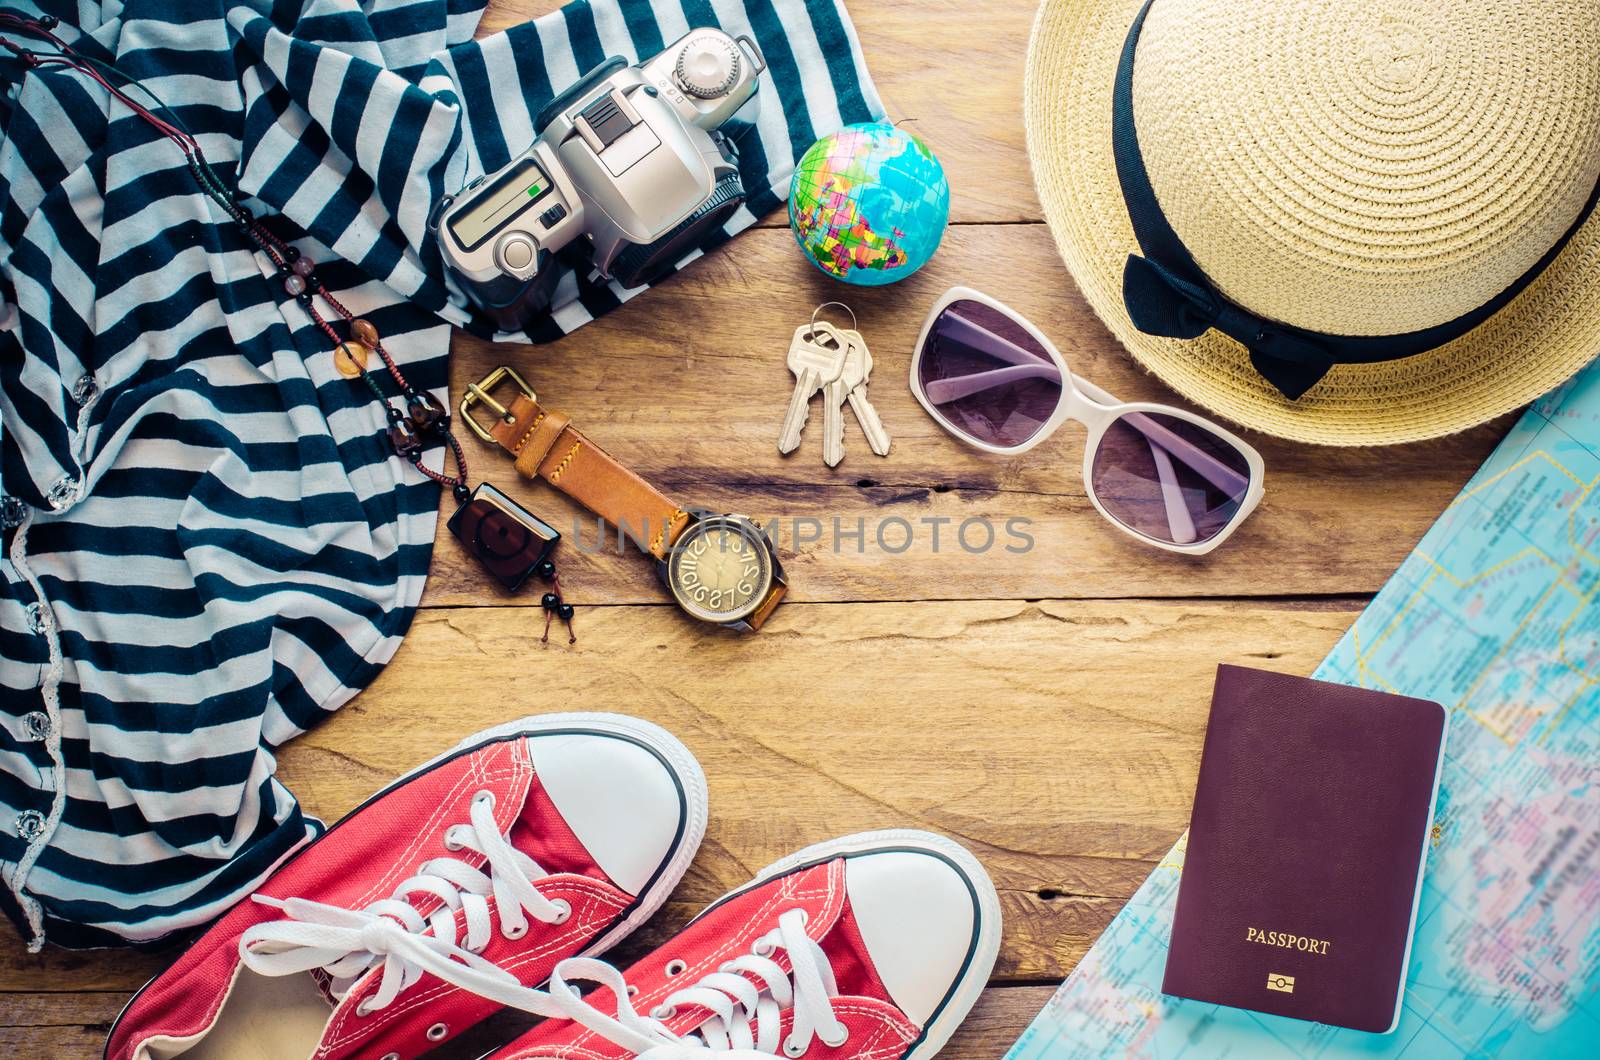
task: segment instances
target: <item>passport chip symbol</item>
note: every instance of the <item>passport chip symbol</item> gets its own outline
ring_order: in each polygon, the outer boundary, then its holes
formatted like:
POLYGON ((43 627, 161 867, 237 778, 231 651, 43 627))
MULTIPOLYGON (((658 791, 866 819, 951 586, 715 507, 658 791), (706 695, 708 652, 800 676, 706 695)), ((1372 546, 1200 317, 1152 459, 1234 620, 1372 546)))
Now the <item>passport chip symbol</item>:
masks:
POLYGON ((1293 993, 1295 981, 1294 977, 1277 973, 1269 973, 1267 980, 1267 989, 1287 993, 1293 993))

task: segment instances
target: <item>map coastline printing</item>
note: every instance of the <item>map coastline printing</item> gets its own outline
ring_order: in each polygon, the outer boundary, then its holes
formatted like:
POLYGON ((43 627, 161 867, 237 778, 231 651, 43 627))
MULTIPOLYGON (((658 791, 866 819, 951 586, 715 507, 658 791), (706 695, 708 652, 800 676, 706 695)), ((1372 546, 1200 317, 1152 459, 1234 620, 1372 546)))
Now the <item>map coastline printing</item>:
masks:
POLYGON ((1317 678, 1435 699, 1450 707, 1450 728, 1433 851, 1429 857, 1400 1026, 1392 1035, 1373 1035, 1167 997, 1159 992, 1185 848, 1181 839, 1127 904, 1008 1055, 1008 1060, 1060 1060, 1103 1056, 1396 1057, 1594 1057, 1600 1050, 1600 588, 1600 365, 1594 365, 1529 410, 1314 673, 1317 678))

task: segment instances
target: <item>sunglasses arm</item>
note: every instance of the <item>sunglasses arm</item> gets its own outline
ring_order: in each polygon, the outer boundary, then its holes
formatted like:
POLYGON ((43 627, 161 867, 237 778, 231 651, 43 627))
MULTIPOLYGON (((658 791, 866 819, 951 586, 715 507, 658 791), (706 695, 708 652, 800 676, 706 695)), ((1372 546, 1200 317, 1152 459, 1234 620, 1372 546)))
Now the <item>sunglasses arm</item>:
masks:
POLYGON ((1016 364, 966 375, 927 381, 924 391, 929 401, 937 405, 948 404, 991 389, 1032 379, 1042 379, 1059 385, 1062 380, 1061 372, 1053 363, 1036 361, 1028 364, 1016 364))
MULTIPOLYGON (((1215 487, 1229 496, 1240 496, 1248 486, 1249 480, 1213 457, 1203 449, 1184 439, 1142 412, 1124 412, 1119 414, 1124 423, 1143 434, 1154 449, 1158 447, 1178 456, 1215 487)), ((1115 413, 1124 403, 1088 381, 1069 373, 1072 386, 1076 392, 1073 397, 1102 413, 1115 413)))
MULTIPOLYGON (((1199 447, 1184 439, 1143 413, 1128 412, 1118 415, 1122 422, 1141 433, 1158 456, 1157 467, 1161 471, 1164 493, 1177 488, 1167 453, 1177 454, 1191 467, 1228 496, 1238 496, 1247 487, 1248 481, 1199 447)), ((991 389, 1031 379, 1044 379, 1059 384, 1062 380, 1061 373, 1053 363, 1036 361, 1031 364, 1020 364, 944 379, 931 380, 923 385, 928 401, 937 406, 951 403, 991 389)), ((1101 411, 1114 412, 1120 403, 1114 399, 1104 402, 1096 399, 1106 393, 1073 376, 1071 395, 1101 411)))
MULTIPOLYGON (((1123 403, 1094 385, 1063 371, 1058 365, 976 323, 951 313, 945 320, 943 340, 1003 362, 1005 367, 925 382, 924 392, 928 401, 936 406, 955 402, 990 389, 1034 379, 1043 379, 1066 387, 1069 401, 1075 400, 1112 413, 1123 403)), ((1243 494, 1249 480, 1147 415, 1136 412, 1120 413, 1121 421, 1143 434, 1152 449, 1170 513, 1178 486, 1168 453, 1175 454, 1218 489, 1231 497, 1243 494)), ((1180 504, 1183 522, 1188 520, 1187 509, 1180 504)), ((1174 531, 1181 529, 1181 522, 1174 521, 1174 531)))
POLYGON ((1043 365, 1054 368, 1053 362, 964 317, 951 313, 942 318, 939 342, 947 342, 1012 365, 1043 365))
POLYGON ((1163 499, 1173 543, 1178 544, 1193 544, 1199 537, 1170 457, 1162 446, 1150 442, 1151 455, 1160 480, 1163 499))
POLYGON ((1121 415, 1122 421, 1142 433, 1153 449, 1160 449, 1180 456, 1184 462, 1219 490, 1230 497, 1242 496, 1248 486, 1249 480, 1224 464, 1198 446, 1184 439, 1144 413, 1128 412, 1121 415))

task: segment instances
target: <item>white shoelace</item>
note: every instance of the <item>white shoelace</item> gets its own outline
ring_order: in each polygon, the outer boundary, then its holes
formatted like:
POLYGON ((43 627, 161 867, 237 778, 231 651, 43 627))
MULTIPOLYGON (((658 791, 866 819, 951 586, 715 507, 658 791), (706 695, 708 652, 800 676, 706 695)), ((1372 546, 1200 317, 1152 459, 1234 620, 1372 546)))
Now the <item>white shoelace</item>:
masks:
POLYGON ((767 1060, 774 1055, 800 1056, 815 1038, 832 1047, 844 1043, 849 1031, 834 1013, 831 1001, 838 993, 836 979, 825 952, 805 932, 806 912, 792 909, 779 918, 778 927, 754 943, 750 954, 731 960, 688 987, 672 993, 649 1015, 641 1015, 633 1006, 623 974, 603 961, 573 957, 558 964, 549 984, 551 998, 564 1015, 645 1060, 697 1060, 712 1051, 729 1060, 767 1060), (663 1023, 677 1006, 700 1006, 714 1015, 687 1037, 675 1036, 663 1023), (617 1000, 617 1014, 611 1017, 585 1001, 569 981, 590 981, 610 988, 617 1000), (791 1034, 780 1040, 780 1010, 793 1007, 791 1034), (780 948, 788 954, 792 975, 771 957, 780 948))
POLYGON ((493 821, 494 794, 480 790, 470 804, 470 824, 453 825, 445 834, 445 846, 453 852, 471 851, 486 858, 485 872, 453 857, 431 859, 387 897, 355 910, 296 897, 280 900, 256 894, 255 901, 281 909, 285 918, 252 926, 241 935, 240 950, 245 965, 261 975, 283 976, 320 968, 332 976, 331 993, 340 998, 379 961, 384 967, 378 990, 358 1006, 359 1016, 384 1008, 426 971, 483 996, 546 1016, 563 1014, 548 1003, 548 996, 521 986, 514 975, 478 955, 492 939, 494 913, 498 913, 499 929, 507 938, 521 938, 529 929, 529 917, 547 924, 562 924, 572 914, 568 902, 546 899, 533 882, 547 875, 534 860, 514 847, 493 821), (410 902, 414 895, 434 896, 442 903, 425 919, 410 902), (463 913, 466 939, 458 941, 455 913, 463 913))
POLYGON ((494 824, 492 793, 480 792, 471 803, 471 825, 455 825, 445 835, 451 851, 473 851, 486 857, 487 874, 451 857, 428 861, 390 897, 355 910, 295 897, 283 900, 257 895, 254 900, 281 909, 285 918, 252 926, 241 935, 240 950, 245 965, 261 975, 282 976, 322 969, 332 977, 331 993, 340 998, 375 965, 383 963, 379 989, 357 1007, 358 1016, 383 1009, 426 972, 500 1004, 546 1017, 570 1019, 646 1060, 698 1060, 711 1051, 728 1060, 768 1060, 775 1055, 801 1056, 814 1038, 832 1047, 843 1043, 849 1032, 832 1010, 838 984, 824 950, 805 933, 806 911, 790 909, 750 951, 669 996, 649 1016, 636 1012, 621 971, 596 958, 569 958, 556 965, 547 992, 523 986, 515 976, 479 955, 492 938, 493 922, 487 896, 494 895, 501 933, 512 939, 527 933, 529 917, 551 925, 564 922, 572 911, 566 901, 545 899, 533 882, 546 875, 532 859, 514 848, 494 824), (699 1005, 713 1015, 689 1036, 676 1036, 663 1022, 680 1005, 699 1005), (571 984, 575 980, 609 986, 618 1001, 614 1018, 593 1007, 571 984), (416 894, 434 895, 442 903, 425 919, 409 901, 416 894), (780 1041, 782 1009, 792 1008, 792 1031, 780 1041), (467 937, 457 940, 455 912, 463 913, 467 937), (780 948, 789 956, 790 973, 772 957, 780 948))

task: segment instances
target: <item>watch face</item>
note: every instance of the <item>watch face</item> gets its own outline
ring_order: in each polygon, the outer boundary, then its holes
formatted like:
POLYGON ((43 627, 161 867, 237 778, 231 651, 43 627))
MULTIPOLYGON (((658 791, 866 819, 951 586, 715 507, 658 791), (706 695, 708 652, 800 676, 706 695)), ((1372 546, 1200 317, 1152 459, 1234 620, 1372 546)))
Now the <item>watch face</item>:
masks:
POLYGON ((667 584, 680 606, 692 616, 709 622, 726 623, 746 619, 767 595, 773 580, 771 557, 757 529, 746 520, 729 516, 707 518, 691 525, 675 544, 666 566, 667 584))

